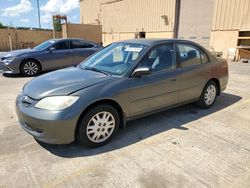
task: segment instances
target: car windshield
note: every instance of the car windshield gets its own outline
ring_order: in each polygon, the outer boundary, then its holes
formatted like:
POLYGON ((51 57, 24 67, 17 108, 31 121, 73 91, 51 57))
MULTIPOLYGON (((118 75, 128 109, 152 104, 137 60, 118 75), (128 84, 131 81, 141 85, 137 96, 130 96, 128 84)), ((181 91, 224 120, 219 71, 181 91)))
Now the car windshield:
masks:
POLYGON ((125 74, 130 67, 141 55, 145 50, 147 46, 142 44, 126 43, 114 43, 105 48, 88 59, 80 64, 81 69, 89 69, 106 73, 113 75, 121 76, 125 74))
POLYGON ((35 47, 33 48, 37 50, 42 50, 46 49, 51 46, 51 45, 55 43, 55 40, 49 40, 47 41, 46 41, 42 43, 35 47))

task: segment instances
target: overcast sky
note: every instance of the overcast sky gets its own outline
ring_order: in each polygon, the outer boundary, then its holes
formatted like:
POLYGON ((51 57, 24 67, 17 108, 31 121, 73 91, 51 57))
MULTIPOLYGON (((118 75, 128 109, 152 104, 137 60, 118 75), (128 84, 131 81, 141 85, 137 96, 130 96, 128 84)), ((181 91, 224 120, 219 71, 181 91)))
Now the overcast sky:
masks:
MULTIPOLYGON (((27 27, 38 27, 37 0, 0 0, 0 22, 6 25, 20 26, 27 27)), ((40 4, 41 24, 43 28, 52 28, 51 15, 58 14, 66 15, 71 23, 79 23, 79 0, 39 0, 40 4)))

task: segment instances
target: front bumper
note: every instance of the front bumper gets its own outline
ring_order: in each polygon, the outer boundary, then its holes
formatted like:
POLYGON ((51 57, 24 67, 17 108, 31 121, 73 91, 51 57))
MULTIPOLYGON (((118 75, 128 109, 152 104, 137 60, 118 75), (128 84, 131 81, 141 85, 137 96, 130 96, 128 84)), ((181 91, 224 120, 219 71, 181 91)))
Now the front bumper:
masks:
POLYGON ((13 62, 8 65, 7 65, 0 61, 0 69, 3 73, 10 74, 19 74, 20 72, 19 65, 21 64, 18 62, 13 62))
POLYGON ((16 111, 18 118, 18 120, 22 128, 38 140, 45 143, 54 144, 67 144, 73 142, 75 139, 75 130, 77 122, 78 116, 73 116, 69 117, 68 113, 64 111, 57 111, 57 112, 38 109, 31 106, 31 107, 24 106, 20 100, 19 96, 16 101, 16 111))
POLYGON ((14 71, 10 68, 4 64, 0 62, 0 69, 3 73, 7 73, 12 74, 14 71))

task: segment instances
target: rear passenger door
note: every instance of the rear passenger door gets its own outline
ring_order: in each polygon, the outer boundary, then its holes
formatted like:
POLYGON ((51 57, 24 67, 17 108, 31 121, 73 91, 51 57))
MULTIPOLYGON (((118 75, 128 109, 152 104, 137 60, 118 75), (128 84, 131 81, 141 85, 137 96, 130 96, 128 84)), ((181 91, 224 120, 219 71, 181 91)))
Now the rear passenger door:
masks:
POLYGON ((211 74, 211 68, 208 56, 206 54, 203 50, 196 46, 192 44, 179 43, 178 45, 177 43, 177 55, 179 62, 181 73, 180 86, 180 90, 179 101, 182 102, 186 102, 194 99, 198 99, 200 96, 205 85, 209 79, 211 74))
POLYGON ((71 47, 73 55, 73 65, 77 65, 79 64, 85 59, 94 53, 99 49, 95 47, 95 45, 89 42, 87 42, 83 40, 71 40, 71 47))

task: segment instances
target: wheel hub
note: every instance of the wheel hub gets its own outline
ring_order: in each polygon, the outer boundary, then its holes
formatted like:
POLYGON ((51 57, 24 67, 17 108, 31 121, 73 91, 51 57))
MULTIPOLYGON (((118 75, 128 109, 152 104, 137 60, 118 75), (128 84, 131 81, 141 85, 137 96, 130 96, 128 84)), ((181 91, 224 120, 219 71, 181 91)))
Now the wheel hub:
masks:
POLYGON ((204 95, 205 99, 205 102, 207 105, 211 105, 214 101, 216 97, 216 87, 214 85, 210 85, 207 89, 205 93, 205 97, 204 95))
POLYGON ((103 111, 96 114, 89 120, 86 130, 87 135, 89 139, 93 142, 98 143, 102 142, 106 140, 110 137, 114 130, 115 126, 115 121, 114 117, 111 113, 106 111, 103 111))
POLYGON ((32 62, 27 62, 27 64, 26 62, 23 69, 24 71, 27 75, 35 75, 38 71, 38 65, 36 63, 32 62))

